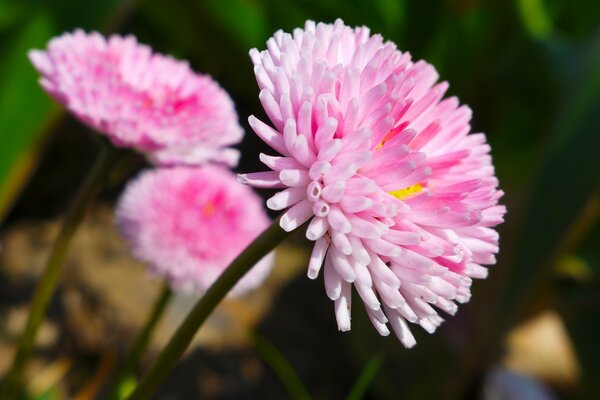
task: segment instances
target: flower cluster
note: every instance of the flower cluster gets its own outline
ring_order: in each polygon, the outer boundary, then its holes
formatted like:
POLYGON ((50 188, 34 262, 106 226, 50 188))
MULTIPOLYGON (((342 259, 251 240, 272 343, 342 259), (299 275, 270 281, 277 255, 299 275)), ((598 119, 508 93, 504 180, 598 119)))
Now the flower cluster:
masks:
MULTIPOLYGON (((227 146, 240 142, 243 135, 232 100, 224 90, 208 76, 194 73, 185 62, 152 52, 150 47, 139 44, 134 37, 113 35, 107 39, 97 33, 87 34, 80 29, 51 40, 46 51, 30 51, 30 59, 42 75, 40 82, 46 91, 83 122, 107 136, 115 146, 132 148, 145 154, 158 167, 143 173, 129 184, 117 207, 117 221, 135 257, 149 264, 155 273, 166 277, 175 289, 203 293, 231 262, 269 223, 260 198, 248 188, 238 183, 232 173, 223 166, 237 166, 239 152, 227 146)), ((265 256, 232 291, 232 295, 239 295, 263 282, 272 265, 272 256, 265 256)))
POLYGON ((260 154, 260 159, 271 171, 239 175, 239 181, 256 187, 282 189, 267 201, 272 210, 287 210, 280 220, 281 227, 288 232, 307 222, 306 237, 315 242, 308 267, 308 276, 314 280, 323 268, 326 293, 334 302, 339 330, 349 330, 352 285, 361 298, 371 321, 380 334, 389 335, 388 323, 406 348, 416 343, 407 322, 416 323, 431 333, 443 322, 438 310, 454 315, 458 304, 469 301, 472 278, 485 278, 498 250, 498 234, 492 227, 502 222, 505 208, 497 203, 501 196, 485 137, 482 133, 470 133, 471 110, 453 97, 443 99, 448 83, 436 83, 438 75, 434 67, 423 61, 413 62, 409 53, 399 51, 393 43, 385 42, 380 35, 371 35, 367 27, 351 28, 338 19, 334 24, 307 22, 304 30, 297 29, 290 34, 279 31, 267 42, 267 51, 250 51, 260 92, 259 96, 272 127, 251 115, 249 122, 255 133, 281 156, 260 154))
POLYGON ((236 166, 239 155, 237 150, 226 147, 240 142, 244 133, 239 125, 233 103, 228 94, 208 76, 194 73, 185 62, 152 52, 150 47, 139 44, 134 37, 113 35, 107 39, 97 33, 87 34, 79 29, 51 40, 46 51, 32 50, 29 55, 32 62, 42 75, 40 82, 47 92, 67 108, 83 122, 107 136, 116 146, 133 148, 145 154, 156 164, 200 164, 211 161, 236 166))

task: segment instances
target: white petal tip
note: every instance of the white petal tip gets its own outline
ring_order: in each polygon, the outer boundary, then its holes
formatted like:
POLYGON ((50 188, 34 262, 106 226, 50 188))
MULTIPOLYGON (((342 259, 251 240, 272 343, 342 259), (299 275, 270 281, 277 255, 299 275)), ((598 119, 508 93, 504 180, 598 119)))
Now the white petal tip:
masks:
POLYGON ((267 207, 272 210, 277 211, 285 209, 288 206, 284 204, 283 204, 272 198, 271 198, 266 201, 266 203, 267 207))
POLYGON ((280 221, 280 226, 284 231, 289 232, 293 231, 295 229, 295 225, 294 225, 289 221, 282 218, 280 221))
POLYGON ((307 276, 308 278, 313 280, 317 278, 318 276, 318 271, 316 270, 309 269, 307 273, 307 276))
POLYGON ((238 174, 237 176, 237 180, 239 183, 246 184, 248 183, 248 180, 245 174, 238 174))
POLYGON ((334 292, 330 291, 327 291, 326 293, 330 300, 334 301, 338 299, 339 298, 341 294, 341 290, 339 291, 334 292))

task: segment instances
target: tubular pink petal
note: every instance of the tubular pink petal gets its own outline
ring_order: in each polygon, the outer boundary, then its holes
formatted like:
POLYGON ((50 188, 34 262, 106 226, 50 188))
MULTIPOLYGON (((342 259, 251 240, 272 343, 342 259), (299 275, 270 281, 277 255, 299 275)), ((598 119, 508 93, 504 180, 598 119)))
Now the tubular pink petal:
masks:
POLYGON ((390 269, 381 259, 380 257, 372 253, 370 253, 371 262, 368 267, 372 275, 378 280, 395 289, 397 289, 401 286, 401 282, 398 278, 390 269))
POLYGON ((386 315, 381 308, 374 309, 367 307, 366 306, 366 311, 371 315, 378 321, 383 324, 386 324, 388 321, 388 317, 387 319, 386 315))
POLYGON ((410 304, 407 303, 406 298, 405 300, 403 296, 404 303, 396 309, 397 313, 398 313, 404 318, 408 321, 412 323, 416 323, 419 319, 417 315, 410 304))
POLYGON ((349 261, 356 275, 356 278, 354 282, 355 286, 360 286, 369 288, 373 286, 373 282, 370 274, 367 268, 364 264, 359 263, 351 257, 349 261))
POLYGON ((267 207, 273 210, 282 210, 289 207, 293 206, 304 198, 304 190, 301 188, 289 188, 277 193, 269 199, 267 201, 267 207))
POLYGON ((383 237, 383 239, 389 242, 401 245, 413 245, 418 244, 421 240, 420 235, 416 232, 398 231, 400 230, 390 229, 383 237))
POLYGON ((315 134, 315 142, 318 149, 322 150, 324 144, 333 139, 335 131, 336 131, 338 124, 337 120, 330 117, 326 119, 325 123, 318 128, 315 134))
POLYGON ((278 176, 280 181, 286 186, 297 187, 305 187, 310 181, 307 171, 302 169, 286 169, 280 171, 278 176))
POLYGON ((360 285, 354 285, 361 298, 366 306, 374 310, 377 310, 381 308, 381 305, 375 293, 372 288, 360 285))
POLYGON ((296 139, 292 151, 293 154, 296 158, 298 160, 306 166, 310 166, 314 163, 316 159, 315 155, 309 147, 306 136, 299 135, 296 139))
POLYGON ((373 205, 373 201, 371 198, 358 196, 346 195, 340 200, 340 206, 343 211, 347 213, 352 214, 360 212, 368 209, 373 205))
POLYGON ((330 212, 331 208, 328 203, 325 202, 321 200, 317 200, 317 201, 313 203, 312 207, 314 215, 318 217, 327 217, 330 212))
POLYGON ((311 221, 307 229, 306 234, 307 239, 314 241, 320 238, 327 233, 328 229, 329 229, 329 225, 326 218, 315 216, 311 221))
POLYGON ((402 252, 402 256, 395 259, 394 261, 401 265, 416 269, 430 269, 436 264, 433 260, 427 257, 421 255, 411 250, 406 249, 402 252))
POLYGON ((290 208, 287 212, 283 214, 280 220, 280 225, 283 230, 290 232, 297 228, 313 216, 311 204, 308 200, 303 200, 290 208))
MULTIPOLYGON (((370 147, 369 142, 373 135, 370 128, 366 127, 350 133, 343 137, 342 142, 342 149, 346 152, 359 151, 362 149, 370 147)), ((370 156, 370 153, 364 153, 367 154, 370 156)))
POLYGON ((307 276, 311 279, 315 279, 317 278, 322 265, 325 259, 329 245, 325 238, 320 238, 316 240, 316 241, 311 254, 308 266, 307 276))
POLYGON ((444 311, 450 315, 455 315, 458 310, 458 306, 455 303, 448 299, 441 297, 442 298, 438 298, 438 300, 435 306, 444 311))
POLYGON ((327 217, 329 224, 333 229, 338 231, 342 233, 349 233, 352 228, 350 223, 344 214, 339 208, 335 206, 331 208, 327 217))
POLYGON ((347 237, 344 233, 335 230, 332 232, 330 232, 332 242, 337 249, 344 254, 348 255, 352 254, 353 249, 347 237))
POLYGON ((356 274, 354 270, 348 260, 346 255, 342 254, 338 249, 332 248, 328 254, 331 264, 337 272, 342 279, 346 282, 354 282, 356 278, 356 274))
POLYGON ((313 164, 309 170, 309 177, 314 180, 320 179, 322 175, 328 172, 331 168, 331 164, 327 161, 324 161, 320 160, 322 161, 317 161, 313 164))
POLYGON ((242 174, 238 174, 237 178, 239 182, 245 184, 261 188, 281 188, 285 186, 279 179, 279 174, 275 172, 256 172, 258 173, 242 174))
POLYGON ((341 141, 338 139, 333 139, 333 140, 325 142, 319 152, 318 157, 318 161, 330 161, 338 154, 341 149, 341 141))
POLYGON ((351 226, 351 230, 352 234, 360 238, 369 239, 375 239, 380 237, 388 231, 387 227, 383 224, 375 219, 369 220, 355 216, 350 216, 349 221, 351 226))
POLYGON ((392 329, 401 343, 407 348, 411 348, 416 345, 416 341, 404 319, 399 313, 385 306, 384 307, 385 311, 392 329))
POLYGON ((249 116, 248 121, 250 126, 257 135, 268 145, 275 150, 281 154, 286 155, 290 154, 285 145, 282 135, 264 123, 253 116, 249 116))
POLYGON ((302 105, 298 113, 298 131, 300 135, 304 136, 307 141, 307 145, 311 148, 315 148, 315 144, 313 141, 313 134, 311 125, 312 115, 312 106, 311 102, 306 101, 302 103, 302 105))
POLYGON ((357 236, 353 235, 348 235, 348 239, 353 249, 352 254, 352 258, 358 263, 364 266, 368 265, 371 261, 370 257, 367 250, 364 247, 361 240, 357 236))
POLYGON ((332 300, 335 300, 339 298, 341 294, 343 281, 331 264, 328 253, 327 257, 325 258, 324 269, 324 282, 327 296, 332 300))
POLYGON ((480 265, 476 264, 470 264, 469 267, 469 276, 474 278, 483 279, 487 278, 487 277, 489 273, 488 269, 480 265))
POLYGON ((390 332, 385 323, 380 322, 375 316, 370 308, 366 308, 367 312, 367 314, 371 322, 377 331, 381 336, 387 336, 391 333, 390 332))
POLYGON ((454 299, 456 297, 457 291, 456 287, 439 277, 433 276, 429 284, 429 288, 437 295, 450 300, 454 299))
POLYGON ((417 296, 410 294, 405 294, 405 299, 408 305, 411 309, 419 318, 423 318, 431 316, 438 314, 431 306, 429 303, 417 296))
MULTIPOLYGON (((271 92, 265 89, 262 89, 259 94, 259 99, 267 115, 274 125, 279 128, 283 126, 282 116, 280 111, 279 106, 275 100, 271 92)), ((281 154, 286 154, 285 152, 281 154)))
POLYGON ((497 253, 499 250, 499 246, 496 244, 492 244, 488 242, 475 238, 470 238, 466 237, 462 239, 462 243, 469 248, 472 252, 491 253, 497 253))
POLYGON ((302 168, 302 164, 292 158, 288 157, 282 157, 272 156, 260 153, 259 158, 264 164, 270 168, 275 171, 280 171, 284 169, 297 169, 302 168))
POLYGON ((374 281, 378 293, 382 300, 384 304, 390 308, 395 309, 405 304, 404 300, 397 288, 395 289, 387 285, 381 281, 374 281))
POLYGON ((399 256, 404 253, 401 248, 395 245, 380 238, 373 239, 363 239, 363 242, 367 248, 376 253, 384 256, 395 257, 399 256))
POLYGON ((324 199, 331 203, 337 203, 342 200, 344 195, 345 183, 344 181, 338 181, 328 185, 323 188, 322 195, 324 199))
POLYGON ((313 181, 312 182, 308 184, 306 191, 306 195, 308 199, 314 202, 318 201, 320 199, 322 191, 322 186, 319 182, 313 181))
POLYGON ((411 268, 400 265, 396 263, 392 263, 390 268, 398 279, 402 282, 408 282, 428 285, 431 280, 431 276, 427 275, 424 275, 422 270, 416 269, 411 268))
POLYGON ((255 65, 254 70, 254 71, 259 87, 267 90, 271 92, 274 90, 274 86, 268 75, 263 67, 259 65, 255 65))
POLYGON ((435 331, 439 325, 434 322, 435 321, 430 318, 423 318, 425 319, 420 319, 418 322, 421 327, 431 334, 435 332, 435 331))
POLYGON ((342 288, 340 297, 335 300, 335 312, 337 325, 339 330, 343 332, 351 330, 351 319, 350 315, 351 305, 351 285, 346 282, 342 282, 342 288))
POLYGON ((284 143, 287 150, 289 154, 292 154, 293 158, 297 158, 293 152, 296 139, 298 137, 296 133, 296 122, 292 119, 288 119, 284 122, 283 139, 284 143))
POLYGON ((282 95, 279 102, 281 114, 282 114, 282 121, 284 121, 284 131, 285 129, 285 124, 287 124, 287 121, 292 120, 295 118, 293 106, 289 95, 282 95))

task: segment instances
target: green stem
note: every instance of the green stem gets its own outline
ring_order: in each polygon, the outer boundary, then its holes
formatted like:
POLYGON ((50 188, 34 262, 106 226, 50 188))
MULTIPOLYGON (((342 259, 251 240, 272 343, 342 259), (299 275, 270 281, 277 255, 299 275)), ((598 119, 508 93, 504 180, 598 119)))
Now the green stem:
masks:
POLYGON ((122 366, 117 372, 113 381, 113 385, 109 390, 109 394, 108 399, 113 400, 119 398, 118 391, 124 378, 130 375, 148 346, 152 333, 157 325, 167 306, 173 294, 167 282, 165 282, 150 314, 144 326, 122 366))
POLYGON ((131 400, 149 399, 169 373, 189 345, 197 331, 220 302, 237 282, 262 258, 271 251, 289 235, 279 227, 279 219, 278 219, 245 249, 229 266, 208 290, 189 313, 158 357, 152 367, 129 398, 131 400))
POLYGON ((296 400, 304 400, 311 399, 310 395, 299 376, 292 365, 278 349, 258 332, 254 332, 251 336, 255 349, 259 355, 271 368, 278 377, 280 381, 285 387, 290 398, 296 400))
POLYGON ((40 280, 36 288, 25 329, 20 339, 11 370, 9 372, 4 382, 2 394, 0 398, 9 400, 16 399, 23 390, 23 375, 27 362, 31 355, 37 333, 42 322, 50 300, 55 290, 70 242, 87 211, 99 193, 106 177, 119 153, 107 144, 103 143, 100 153, 93 167, 80 188, 71 206, 66 215, 59 234, 55 241, 40 280))

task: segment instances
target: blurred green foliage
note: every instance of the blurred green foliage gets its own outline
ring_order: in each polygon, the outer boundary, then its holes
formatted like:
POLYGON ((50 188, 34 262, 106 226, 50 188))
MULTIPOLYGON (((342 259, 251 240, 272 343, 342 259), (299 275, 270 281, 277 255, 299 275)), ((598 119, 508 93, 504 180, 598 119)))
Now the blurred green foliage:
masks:
MULTIPOLYGON (((474 300, 434 336, 418 335, 419 347, 407 353, 396 341, 378 338, 357 309, 348 352, 354 358, 357 375, 376 352, 386 351, 386 365, 375 380, 370 395, 383 398, 447 398, 464 396, 499 353, 501 336, 514 322, 542 308, 554 307, 562 312, 583 369, 583 380, 575 396, 599 398, 600 357, 597 342, 600 331, 600 230, 597 222, 600 191, 600 166, 597 154, 600 144, 600 2, 584 0, 454 0, 297 1, 287 0, 153 0, 127 1, 88 0, 0 1, 0 213, 2 218, 43 153, 45 138, 54 132, 61 112, 36 84, 36 75, 26 58, 27 49, 43 47, 52 36, 77 27, 134 34, 160 51, 188 59, 197 70, 213 75, 233 96, 243 123, 249 114, 262 114, 248 53, 250 47, 264 48, 266 39, 278 28, 288 31, 303 24, 305 20, 332 21, 339 16, 349 25, 366 25, 403 49, 434 64, 443 79, 452 83, 449 92, 474 109, 473 129, 487 133, 509 212, 501 230, 503 247, 489 279, 475 284, 474 300), (557 259, 576 257, 589 270, 584 279, 566 279, 556 274, 557 259)), ((266 149, 252 134, 243 143, 242 171, 257 167, 257 151, 266 149)))
POLYGON ((83 28, 100 30, 118 15, 122 8, 117 0, 89 2, 82 2, 74 0, 64 1, 20 1, 2 0, 0 4, 0 80, 0 190, 0 221, 3 219, 35 166, 45 137, 59 121, 61 112, 37 84, 38 75, 28 61, 27 52, 34 48, 43 48, 51 37, 78 26, 83 28))

